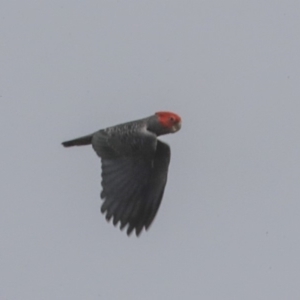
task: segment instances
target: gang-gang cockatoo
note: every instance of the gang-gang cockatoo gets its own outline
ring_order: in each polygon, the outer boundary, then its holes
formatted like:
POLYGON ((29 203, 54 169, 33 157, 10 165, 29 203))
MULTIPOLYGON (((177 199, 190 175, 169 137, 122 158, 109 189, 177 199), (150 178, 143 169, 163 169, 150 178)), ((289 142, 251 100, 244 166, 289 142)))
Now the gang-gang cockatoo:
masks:
POLYGON ((170 112, 157 112, 152 116, 142 119, 118 125, 97 131, 89 135, 61 143, 66 147, 86 145, 92 144, 93 148, 102 161, 102 188, 101 197, 104 201, 101 208, 101 212, 106 214, 106 218, 108 221, 112 218, 115 226, 119 221, 121 230, 128 224, 127 231, 128 236, 134 229, 138 237, 143 228, 148 229, 154 218, 160 205, 163 195, 167 179, 168 169, 170 158, 170 147, 156 138, 160 135, 177 132, 181 127, 181 119, 177 114, 170 112))

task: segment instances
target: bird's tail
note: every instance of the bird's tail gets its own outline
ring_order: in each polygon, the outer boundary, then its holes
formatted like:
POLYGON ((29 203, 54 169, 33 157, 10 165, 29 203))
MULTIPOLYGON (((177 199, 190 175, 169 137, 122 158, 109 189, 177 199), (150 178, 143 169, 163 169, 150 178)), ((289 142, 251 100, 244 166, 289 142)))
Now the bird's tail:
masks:
POLYGON ((63 142, 62 145, 65 147, 77 146, 88 145, 92 143, 92 138, 93 134, 89 134, 91 135, 88 135, 71 140, 63 142))

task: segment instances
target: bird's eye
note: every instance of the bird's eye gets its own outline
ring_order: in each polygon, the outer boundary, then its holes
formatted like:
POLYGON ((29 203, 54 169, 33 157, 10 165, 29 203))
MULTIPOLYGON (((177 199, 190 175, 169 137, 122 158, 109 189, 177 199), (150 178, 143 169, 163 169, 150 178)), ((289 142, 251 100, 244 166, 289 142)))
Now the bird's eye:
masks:
POLYGON ((171 122, 175 122, 175 118, 172 116, 171 115, 170 120, 171 122))

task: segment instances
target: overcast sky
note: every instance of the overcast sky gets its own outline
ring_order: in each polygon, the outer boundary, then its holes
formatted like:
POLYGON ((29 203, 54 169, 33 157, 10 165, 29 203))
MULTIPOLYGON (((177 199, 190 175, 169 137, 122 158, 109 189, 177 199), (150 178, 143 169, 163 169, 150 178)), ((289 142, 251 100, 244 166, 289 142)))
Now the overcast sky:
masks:
POLYGON ((1 47, 0 56, 0 113, 1 155, 0 180, 0 300, 103 299, 108 300, 123 299, 130 300, 203 299, 207 300, 300 299, 300 144, 299 139, 300 115, 300 1, 95 1, 40 1, 2 0, 0 14, 1 47), (91 147, 63 148, 60 143, 65 140, 88 134, 105 127, 148 116, 159 110, 174 111, 183 117, 182 129, 178 133, 160 138, 171 146, 172 154, 168 182, 161 207, 152 226, 138 238, 126 234, 107 222, 100 212, 100 162, 91 147))

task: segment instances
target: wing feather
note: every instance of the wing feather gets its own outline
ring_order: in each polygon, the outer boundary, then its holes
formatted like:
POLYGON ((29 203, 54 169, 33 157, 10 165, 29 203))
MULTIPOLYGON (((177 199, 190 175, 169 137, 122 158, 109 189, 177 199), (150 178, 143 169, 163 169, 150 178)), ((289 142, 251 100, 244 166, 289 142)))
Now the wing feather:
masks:
POLYGON ((101 207, 101 212, 106 214, 106 220, 113 218, 113 224, 116 225, 120 222, 120 228, 122 229, 128 225, 127 232, 128 236, 135 229, 136 235, 140 234, 143 228, 148 228, 152 222, 159 208, 163 194, 167 179, 167 175, 170 158, 170 149, 168 145, 162 142, 157 140, 155 135, 151 134, 145 135, 145 132, 136 132, 134 136, 130 137, 119 136, 103 130, 94 134, 92 141, 93 148, 101 158, 102 164, 102 185, 103 189, 101 196, 104 201, 101 207), (135 139, 133 144, 131 139, 135 139))

